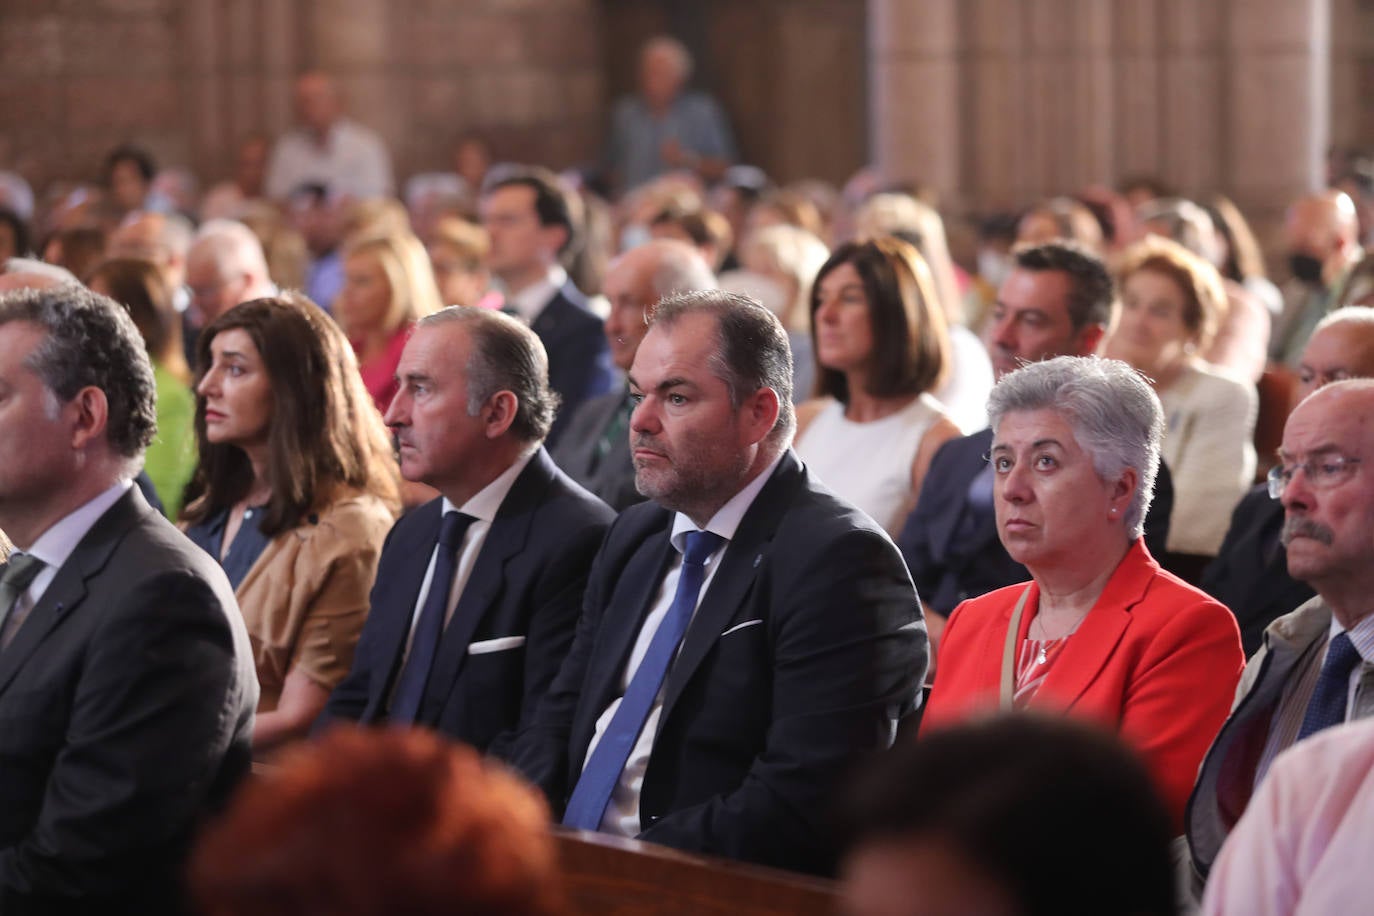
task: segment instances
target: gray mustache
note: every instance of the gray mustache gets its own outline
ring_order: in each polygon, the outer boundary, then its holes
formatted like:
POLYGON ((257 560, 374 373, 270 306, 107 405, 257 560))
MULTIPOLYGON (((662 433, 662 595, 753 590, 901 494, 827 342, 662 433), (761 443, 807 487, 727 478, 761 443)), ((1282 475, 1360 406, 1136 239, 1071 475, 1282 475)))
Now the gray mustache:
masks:
POLYGON ((1281 542, 1286 548, 1295 537, 1308 537, 1328 546, 1334 542, 1334 532, 1329 528, 1306 518, 1296 517, 1288 517, 1285 521, 1281 533, 1281 542))

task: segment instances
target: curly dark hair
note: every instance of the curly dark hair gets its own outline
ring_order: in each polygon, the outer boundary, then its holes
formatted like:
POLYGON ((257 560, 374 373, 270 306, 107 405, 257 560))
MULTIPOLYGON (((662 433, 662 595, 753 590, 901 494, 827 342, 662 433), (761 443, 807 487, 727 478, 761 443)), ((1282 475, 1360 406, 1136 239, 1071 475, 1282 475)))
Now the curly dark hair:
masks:
POLYGON ((156 392, 153 370, 140 333, 125 309, 113 300, 75 284, 65 284, 54 288, 17 290, 0 296, 0 325, 16 321, 24 321, 45 330, 45 338, 29 357, 29 366, 62 403, 70 402, 83 388, 94 387, 103 391, 108 407, 107 440, 116 453, 131 459, 140 457, 156 433, 156 392))

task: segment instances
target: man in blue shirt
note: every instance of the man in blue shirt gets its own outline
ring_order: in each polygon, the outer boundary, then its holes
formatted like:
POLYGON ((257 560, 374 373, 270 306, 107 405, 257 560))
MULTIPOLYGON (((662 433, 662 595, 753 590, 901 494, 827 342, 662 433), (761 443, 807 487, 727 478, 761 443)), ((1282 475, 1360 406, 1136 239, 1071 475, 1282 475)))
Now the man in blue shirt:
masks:
POLYGON ((611 136, 605 158, 612 185, 625 192, 664 172, 677 169, 690 169, 708 181, 717 179, 736 157, 734 142, 723 112, 714 99, 703 93, 684 90, 693 65, 687 49, 673 37, 661 36, 649 40, 641 51, 639 71, 639 94, 619 100, 613 112, 611 136))

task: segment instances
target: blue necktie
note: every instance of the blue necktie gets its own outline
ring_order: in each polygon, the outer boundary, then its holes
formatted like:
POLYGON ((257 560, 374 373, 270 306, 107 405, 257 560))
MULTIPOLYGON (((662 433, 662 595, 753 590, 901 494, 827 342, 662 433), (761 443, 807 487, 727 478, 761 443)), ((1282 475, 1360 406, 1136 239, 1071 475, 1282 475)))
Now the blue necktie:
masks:
POLYGON ((597 830, 630 753, 644 727, 648 715, 694 612, 705 575, 705 561, 724 539, 712 532, 694 531, 687 534, 681 570, 674 597, 626 691, 620 705, 591 755, 572 793, 562 821, 566 826, 593 831, 597 830))
POLYGON ((456 568, 458 549, 467 530, 476 518, 451 510, 445 513, 441 525, 436 559, 428 593, 415 628, 408 657, 399 678, 387 718, 390 723, 411 724, 415 722, 444 627, 446 612, 456 568))
POLYGON ((1298 740, 1302 740, 1319 731, 1345 721, 1350 674, 1361 658, 1347 634, 1343 632, 1336 635, 1331 641, 1315 689, 1309 702, 1298 735, 1298 740))

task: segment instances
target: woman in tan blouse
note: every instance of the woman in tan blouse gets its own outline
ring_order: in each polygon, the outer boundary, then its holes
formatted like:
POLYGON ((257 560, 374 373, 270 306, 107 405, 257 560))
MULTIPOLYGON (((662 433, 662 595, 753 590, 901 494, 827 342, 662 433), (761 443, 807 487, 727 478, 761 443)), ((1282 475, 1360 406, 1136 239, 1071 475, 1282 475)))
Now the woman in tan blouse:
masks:
POLYGON ((236 305, 205 329, 198 342, 196 426, 200 460, 192 487, 201 491, 181 517, 187 534, 221 562, 233 586, 250 635, 261 690, 254 749, 264 751, 306 733, 334 687, 348 671, 364 621, 381 546, 399 507, 399 480, 384 426, 361 382, 352 348, 333 321, 303 295, 287 294, 236 305))

